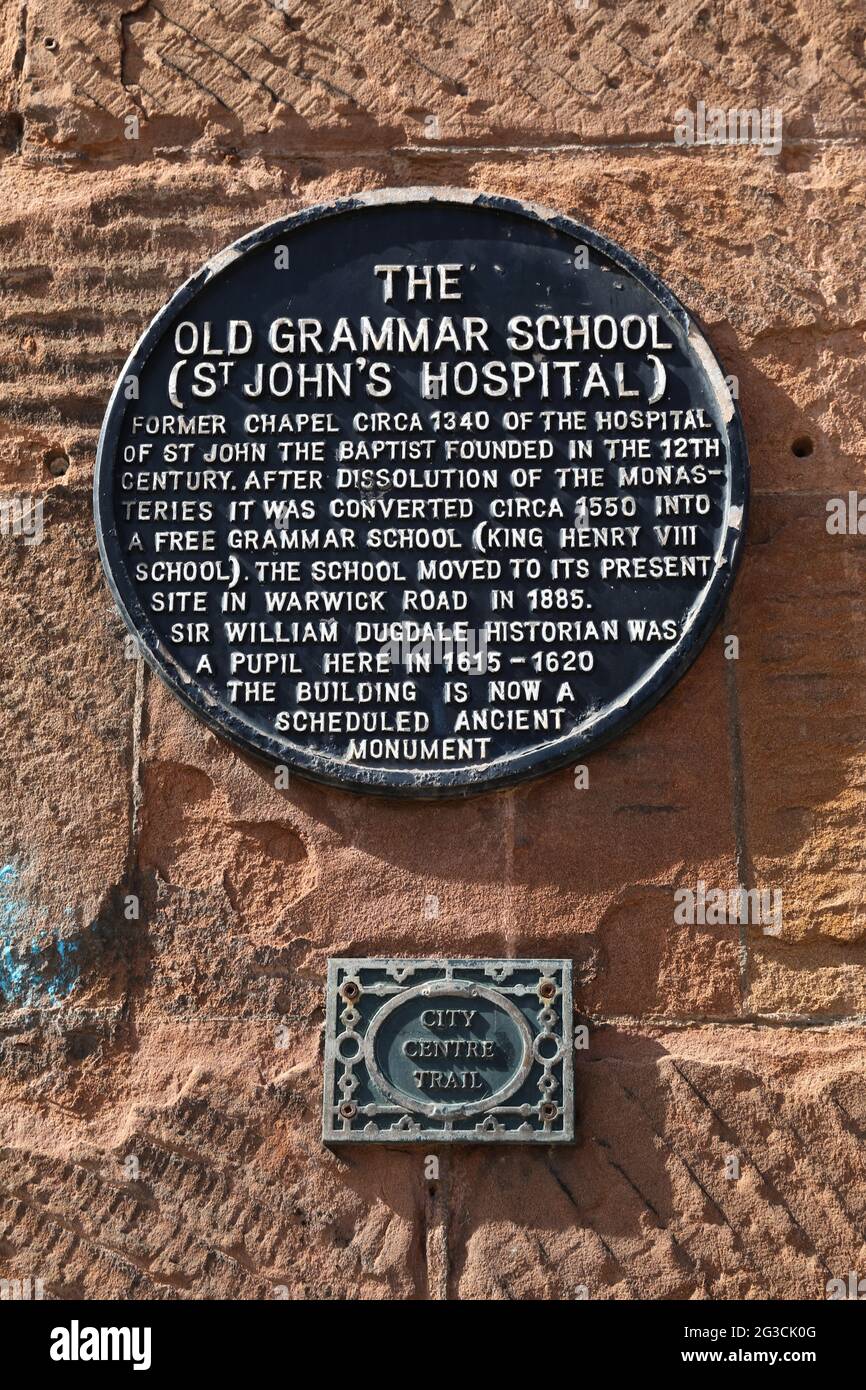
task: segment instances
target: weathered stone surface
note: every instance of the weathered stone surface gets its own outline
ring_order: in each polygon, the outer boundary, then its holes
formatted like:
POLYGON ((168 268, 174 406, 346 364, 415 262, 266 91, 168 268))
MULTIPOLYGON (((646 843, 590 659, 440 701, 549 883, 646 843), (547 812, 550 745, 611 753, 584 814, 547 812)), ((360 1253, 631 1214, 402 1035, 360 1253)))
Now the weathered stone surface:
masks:
POLYGON ((678 1031, 600 1028, 578 1068, 578 1110, 583 1136, 575 1149, 547 1152, 450 1151, 442 1157, 439 1179, 428 1184, 417 1156, 407 1151, 359 1151, 348 1163, 320 1150, 314 1141, 320 1074, 315 1047, 277 1052, 266 1029, 232 1023, 165 1023, 142 1027, 122 1094, 85 1131, 65 1115, 39 1121, 12 1108, 3 1160, 3 1272, 21 1279, 35 1268, 48 1272, 51 1291, 61 1297, 234 1297, 424 1298, 599 1298, 822 1298, 827 1281, 860 1267, 863 1258, 861 1156, 866 1110, 862 1070, 863 1031, 704 1026, 678 1031))
POLYGON ((198 1020, 145 1024, 137 1030, 135 1054, 124 1073, 123 1095, 105 1095, 99 1114, 86 1126, 56 1112, 34 1123, 33 1110, 10 1107, 0 1183, 4 1277, 26 1277, 26 1271, 42 1270, 52 1296, 67 1298, 272 1298, 289 1297, 411 1298, 424 1295, 425 1273, 416 1226, 425 1197, 412 1162, 396 1160, 384 1194, 377 1174, 340 1163, 313 1143, 320 1095, 317 1048, 307 1032, 300 1050, 277 1048, 271 1028, 229 1020, 207 1024, 198 1020))
POLYGON ((672 140, 676 110, 700 97, 719 107, 777 107, 784 110, 792 137, 863 135, 863 21, 854 5, 839 6, 828 0, 800 12, 776 0, 755 11, 736 12, 720 5, 645 6, 634 0, 613 10, 602 5, 532 0, 517 7, 506 0, 415 0, 408 4, 375 0, 356 6, 300 0, 270 5, 145 0, 128 8, 119 0, 93 7, 75 2, 60 13, 51 0, 28 6, 18 100, 27 122, 27 140, 63 159, 83 152, 124 157, 124 118, 138 116, 147 148, 250 149, 270 154, 328 148, 410 147, 424 141, 474 144, 550 144, 565 140, 609 143, 672 140))
POLYGON ((549 1155, 523 1154, 517 1163, 477 1153, 448 1159, 451 1181, 453 1293, 464 1298, 823 1298, 827 1280, 858 1266, 863 1257, 860 1147, 866 1098, 860 1076, 863 1033, 758 1029, 740 1026, 670 1032, 599 1030, 577 1074, 578 1113, 585 1140, 572 1151, 549 1155))
POLYGON ((0 585, 5 623, 0 882, 0 1276, 45 1278, 49 1296, 431 1298, 658 1297, 823 1297, 827 1279, 862 1267, 863 985, 863 538, 827 534, 827 501, 864 486, 864 289, 863 19, 856 5, 729 7, 408 2, 355 5, 56 4, 7 5, 0 27, 0 293, 0 496, 45 502, 44 543, 0 537, 0 585), (293 781, 278 792, 271 772, 222 744, 131 659, 98 571, 89 494, 97 433, 113 378, 141 329, 188 273, 242 232, 300 206, 367 188, 426 183, 462 185, 539 201, 582 219, 644 259, 698 314, 737 384, 752 455, 754 502, 745 566, 722 624, 687 677, 647 719, 589 761, 589 788, 578 789, 570 772, 477 800, 405 807, 293 781), (590 1048, 579 1056, 579 1146, 557 1156, 464 1152, 444 1156, 438 1183, 425 1179, 422 1154, 384 1149, 338 1160, 319 1145, 321 988, 329 954, 565 954, 575 959, 577 1017, 590 1025, 590 1048), (782 153, 675 146, 675 110, 696 104, 781 107, 786 125, 782 153), (782 891, 782 929, 675 923, 674 893, 697 884, 782 891), (724 1177, 730 1154, 742 1161, 739 1181, 724 1177))
POLYGON ((866 943, 841 941, 821 937, 789 942, 766 937, 756 938, 750 945, 746 995, 750 1009, 761 1015, 803 1020, 814 1019, 848 1020, 866 1015, 866 943))
MULTIPOLYGON (((62 481, 50 479, 27 494, 27 503, 43 502, 41 544, 6 533, 0 542, 0 583, 4 595, 2 799, 0 803, 0 1032, 28 1030, 41 1011, 72 1006, 51 1045, 52 1055, 74 1054, 86 1013, 98 1034, 117 1025, 111 1019, 128 990, 127 924, 116 916, 129 866, 131 823, 130 761, 132 756, 135 683, 134 663, 125 660, 121 624, 108 599, 93 546, 91 520, 62 481)), ((60 1077, 42 1074, 38 1085, 54 1086, 60 1077)), ((20 1062, 32 1056, 26 1046, 15 1054, 20 1062)))
POLYGON ((864 930, 864 863, 861 827, 864 813, 862 770, 866 700, 862 590, 866 554, 860 537, 827 533, 827 495, 812 489, 794 497, 757 497, 753 512, 750 555, 735 603, 734 629, 741 635, 741 657, 736 671, 742 717, 746 832, 756 885, 783 893, 783 938, 787 941, 819 937, 862 941, 864 930))

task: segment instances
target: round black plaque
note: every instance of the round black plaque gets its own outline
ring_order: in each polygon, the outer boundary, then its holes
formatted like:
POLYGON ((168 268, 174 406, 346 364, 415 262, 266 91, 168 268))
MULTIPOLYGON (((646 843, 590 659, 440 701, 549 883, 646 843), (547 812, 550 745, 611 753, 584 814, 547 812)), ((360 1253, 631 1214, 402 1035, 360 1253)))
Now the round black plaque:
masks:
POLYGON ((242 748, 327 783, 375 792, 428 797, 484 791, 559 767, 620 732, 658 701, 693 660, 716 622, 733 578, 745 528, 748 464, 740 416, 717 359, 687 311, 656 277, 616 245, 569 219, 526 203, 459 190, 407 189, 361 195, 305 210, 255 231, 216 256, 180 289, 147 329, 115 385, 99 442, 94 505, 100 550, 113 596, 149 663, 196 713, 242 748))

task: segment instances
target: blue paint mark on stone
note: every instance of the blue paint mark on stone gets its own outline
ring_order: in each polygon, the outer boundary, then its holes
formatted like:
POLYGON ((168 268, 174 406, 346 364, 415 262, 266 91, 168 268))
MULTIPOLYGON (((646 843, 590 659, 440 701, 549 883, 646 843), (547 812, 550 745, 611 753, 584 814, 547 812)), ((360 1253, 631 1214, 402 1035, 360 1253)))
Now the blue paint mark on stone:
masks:
MULTIPOLYGON (((34 928, 34 920, 46 915, 31 905, 20 890, 20 871, 14 863, 0 866, 0 1003, 14 1007, 52 1006, 66 998, 75 987, 81 972, 80 955, 81 941, 61 936, 58 929, 47 925, 34 928)), ((72 918, 72 910, 67 908, 66 915, 72 918)))

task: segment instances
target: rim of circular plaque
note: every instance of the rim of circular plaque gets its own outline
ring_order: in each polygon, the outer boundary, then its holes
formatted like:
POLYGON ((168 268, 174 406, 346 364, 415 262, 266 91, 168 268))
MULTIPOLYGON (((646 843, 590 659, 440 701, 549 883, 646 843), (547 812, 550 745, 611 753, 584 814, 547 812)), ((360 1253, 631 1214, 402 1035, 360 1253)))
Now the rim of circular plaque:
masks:
POLYGON ((658 703, 695 660, 719 620, 740 560, 748 512, 748 453, 740 415, 714 351, 683 304, 655 274, 616 243, 571 218, 535 203, 459 188, 408 187, 361 193, 306 208, 253 230, 212 257, 178 289, 145 330, 122 369, 111 395, 99 438, 94 479, 94 510, 99 552, 112 597, 147 662, 196 715, 251 756, 286 765, 300 775, 341 789, 417 798, 455 797, 495 790, 560 769, 622 733, 658 703), (249 252, 310 223, 368 208, 427 203, 466 205, 546 224, 567 237, 592 248, 641 284, 677 323, 719 406, 720 430, 727 448, 729 494, 711 577, 689 610, 678 642, 652 664, 631 689, 611 698, 599 714, 557 739, 502 755, 481 767, 436 769, 369 767, 265 733, 239 711, 208 692, 176 662, 154 628, 129 577, 118 540, 113 511, 113 464, 128 403, 122 389, 128 376, 138 376, 164 333, 198 292, 249 252))
POLYGON ((495 989, 474 982, 451 979, 420 984, 393 996, 372 1018, 364 1038, 364 1061, 370 1075, 376 1085, 388 1098, 406 1109, 429 1118, 467 1118, 485 1113, 503 1103, 523 1084, 533 1065, 533 1037, 526 1019, 512 1002, 495 989), (477 1102, 421 1101, 392 1083, 381 1070, 375 1056, 375 1041, 382 1024, 407 1001, 419 997, 482 998, 500 1008, 516 1026, 522 1045, 522 1053, 514 1073, 504 1085, 484 1099, 477 1102))

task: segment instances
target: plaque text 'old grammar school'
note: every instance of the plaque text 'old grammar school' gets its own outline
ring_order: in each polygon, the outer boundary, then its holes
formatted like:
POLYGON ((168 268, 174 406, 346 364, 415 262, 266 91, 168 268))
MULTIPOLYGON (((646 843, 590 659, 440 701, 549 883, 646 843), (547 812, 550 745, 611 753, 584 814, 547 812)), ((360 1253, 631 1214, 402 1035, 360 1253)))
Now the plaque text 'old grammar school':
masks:
POLYGON ((635 721, 680 677, 709 634, 732 580, 745 525, 748 464, 734 396, 705 337, 666 287, 624 251, 574 221, 515 202, 456 190, 419 190, 359 196, 294 214, 225 249, 182 287, 145 333, 116 384, 100 441, 95 508, 102 554, 116 600, 152 666, 203 719, 245 749, 319 780, 359 789, 427 797, 483 790, 566 764, 635 721))

